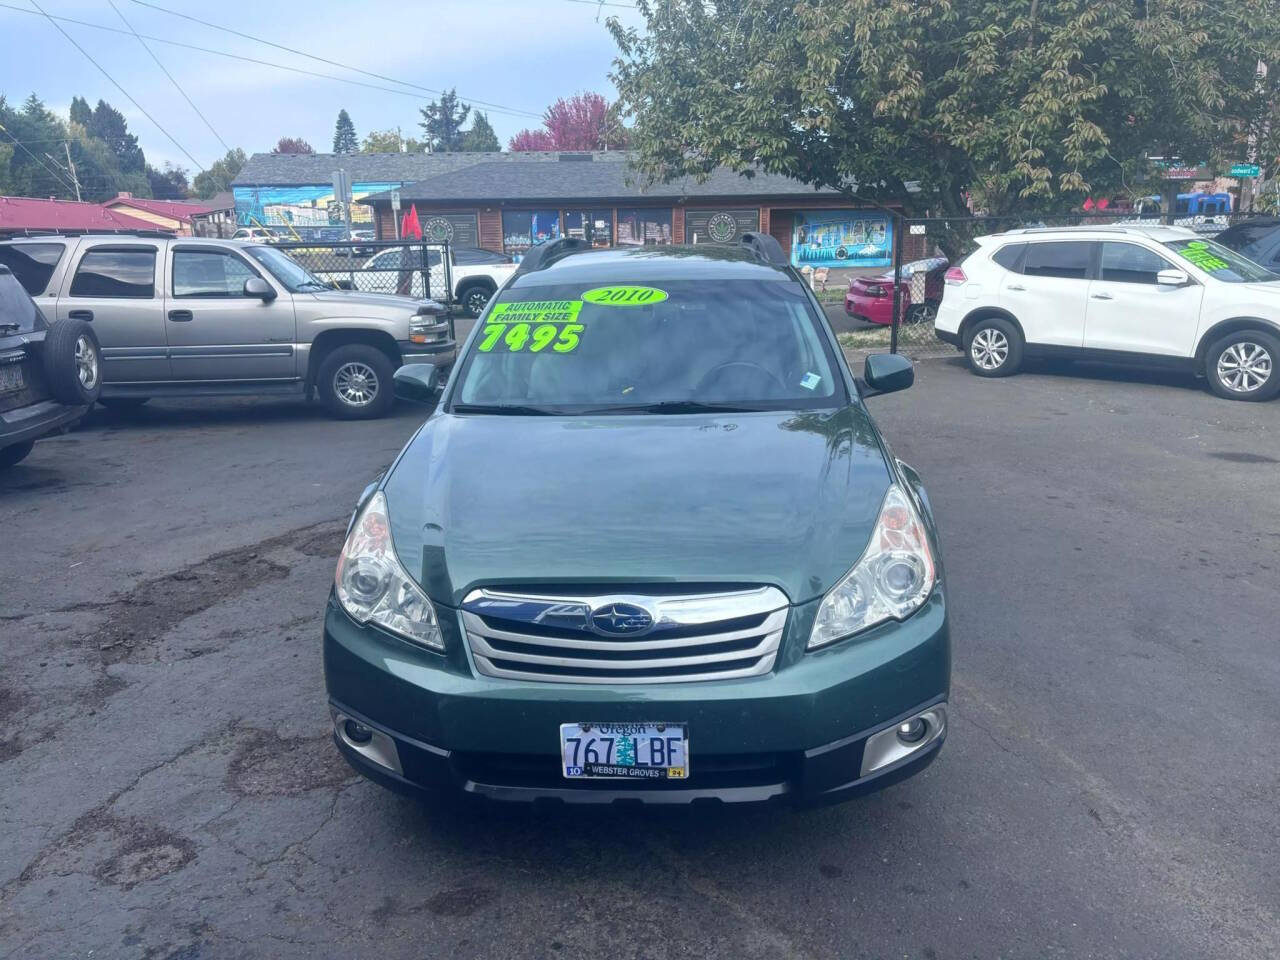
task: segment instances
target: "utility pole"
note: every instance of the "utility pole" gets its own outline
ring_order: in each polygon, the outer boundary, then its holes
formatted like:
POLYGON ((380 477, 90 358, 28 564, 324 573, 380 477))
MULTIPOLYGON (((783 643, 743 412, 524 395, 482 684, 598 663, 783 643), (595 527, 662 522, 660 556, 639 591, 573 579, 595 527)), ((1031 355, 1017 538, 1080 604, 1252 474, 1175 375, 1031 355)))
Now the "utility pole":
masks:
POLYGON ((81 201, 81 194, 77 174, 69 150, 69 142, 64 141, 64 149, 70 173, 73 183, 77 202, 81 201))

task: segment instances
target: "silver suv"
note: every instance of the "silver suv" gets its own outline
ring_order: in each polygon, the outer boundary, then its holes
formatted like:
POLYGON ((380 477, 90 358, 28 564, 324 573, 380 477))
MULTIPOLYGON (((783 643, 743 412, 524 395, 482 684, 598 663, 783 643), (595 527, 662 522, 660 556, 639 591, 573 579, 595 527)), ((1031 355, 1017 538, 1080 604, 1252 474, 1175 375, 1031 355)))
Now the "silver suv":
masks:
POLYGON ((100 402, 107 406, 137 406, 153 396, 189 396, 305 393, 309 399, 315 393, 334 416, 349 419, 383 417, 393 406, 392 375, 401 363, 447 362, 456 350, 444 307, 433 301, 332 289, 274 246, 236 241, 132 235, 38 236, 0 243, 0 263, 11 270, 51 321, 69 318, 90 321, 102 347, 103 383, 100 402))

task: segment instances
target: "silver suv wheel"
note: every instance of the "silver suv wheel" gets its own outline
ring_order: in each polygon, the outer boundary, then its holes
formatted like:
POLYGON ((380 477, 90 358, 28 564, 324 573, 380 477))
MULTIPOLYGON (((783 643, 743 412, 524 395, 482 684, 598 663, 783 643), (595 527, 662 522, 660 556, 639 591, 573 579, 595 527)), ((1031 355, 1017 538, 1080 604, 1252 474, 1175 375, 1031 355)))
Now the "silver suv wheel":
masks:
POLYGON ((82 335, 76 339, 74 356, 77 375, 83 389, 90 391, 96 389, 99 379, 99 357, 96 345, 86 336, 82 335))
POLYGON ((339 367, 334 375, 334 390, 341 401, 356 407, 362 407, 372 403, 377 396, 380 386, 376 372, 368 365, 359 361, 350 361, 339 367))
POLYGON ((1274 366, 1274 358, 1265 346, 1248 340, 1231 344, 1220 354, 1216 366, 1217 377, 1225 388, 1233 393, 1248 394, 1261 389, 1271 378, 1274 366))
POLYGON ((979 331, 973 338, 970 348, 971 357, 976 366, 988 371, 996 370, 1005 362, 1009 354, 1009 343, 1004 333, 997 329, 988 327, 979 331))

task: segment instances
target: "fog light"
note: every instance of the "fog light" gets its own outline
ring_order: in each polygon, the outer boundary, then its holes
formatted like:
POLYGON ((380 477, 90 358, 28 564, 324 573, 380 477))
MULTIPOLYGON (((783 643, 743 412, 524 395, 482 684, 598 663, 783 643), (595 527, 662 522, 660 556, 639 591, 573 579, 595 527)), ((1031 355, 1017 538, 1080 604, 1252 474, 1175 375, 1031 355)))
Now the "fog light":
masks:
POLYGON ((898 725, 897 736, 899 740, 905 744, 915 744, 923 740, 928 730, 927 722, 923 719, 918 717, 898 725))
POLYGON ((373 732, 370 728, 351 719, 347 719, 343 726, 343 731, 347 739, 355 745, 363 745, 367 744, 372 740, 373 732))

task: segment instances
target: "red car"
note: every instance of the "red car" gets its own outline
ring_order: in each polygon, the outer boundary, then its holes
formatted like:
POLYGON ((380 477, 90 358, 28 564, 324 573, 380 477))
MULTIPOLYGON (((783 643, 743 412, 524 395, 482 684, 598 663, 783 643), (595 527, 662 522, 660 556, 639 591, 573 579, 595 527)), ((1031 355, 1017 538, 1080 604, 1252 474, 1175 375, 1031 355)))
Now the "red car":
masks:
MULTIPOLYGON (((931 324, 942 297, 945 273, 949 263, 945 258, 931 258, 904 264, 901 273, 901 309, 904 323, 924 323, 931 324)), ((845 312, 852 317, 873 323, 887 325, 891 323, 894 297, 894 275, 891 271, 874 277, 854 277, 850 281, 845 300, 845 312)))

